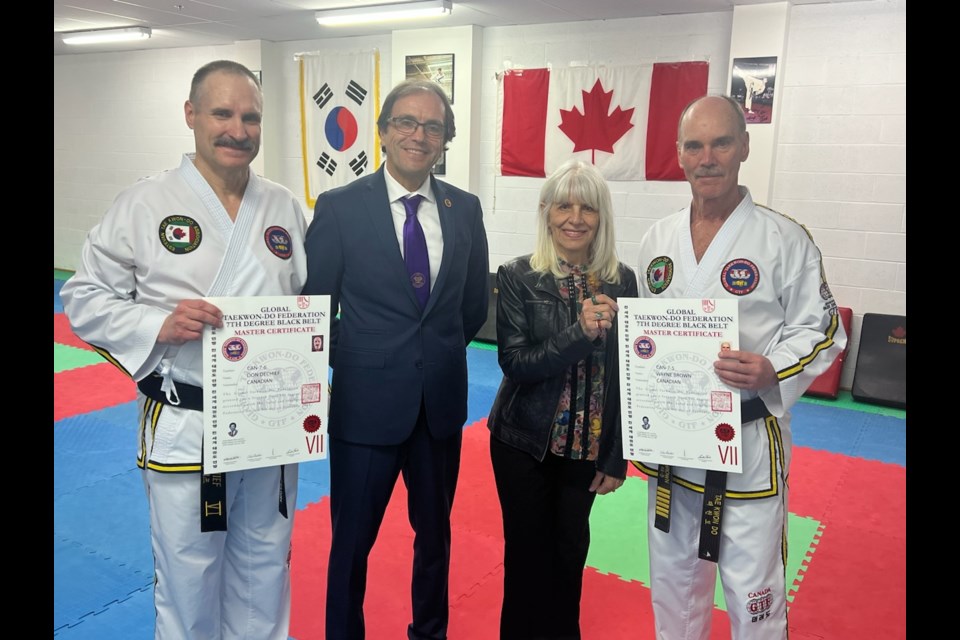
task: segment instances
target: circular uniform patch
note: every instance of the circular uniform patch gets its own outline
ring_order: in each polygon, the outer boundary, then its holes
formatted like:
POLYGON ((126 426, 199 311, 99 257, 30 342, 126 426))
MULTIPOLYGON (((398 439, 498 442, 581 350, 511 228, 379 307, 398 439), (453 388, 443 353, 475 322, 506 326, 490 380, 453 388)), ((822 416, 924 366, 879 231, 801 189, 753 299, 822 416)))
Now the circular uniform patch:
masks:
POLYGON ((235 362, 241 360, 247 353, 247 344, 242 338, 234 337, 229 339, 223 344, 222 353, 227 360, 235 362))
POLYGON ((820 285, 819 292, 820 295, 823 300, 829 300, 833 297, 829 287, 827 283, 824 282, 820 285))
POLYGON ((739 258, 730 261, 723 268, 721 272, 721 283, 726 291, 739 296, 746 295, 755 290, 759 282, 760 276, 758 267, 751 261, 743 258, 739 258))
POLYGON ((646 274, 647 285, 650 292, 656 295, 661 293, 667 289, 671 283, 674 271, 674 264, 671 258, 663 255, 652 260, 647 269, 646 274))
POLYGON ((273 254, 282 259, 287 260, 292 256, 292 243, 290 235, 285 229, 279 226, 271 226, 265 232, 264 237, 267 247, 273 254))
POLYGON ((715 427, 715 434, 718 439, 724 442, 729 442, 735 437, 735 429, 729 423, 721 423, 715 427))
POLYGON ((187 216, 176 215, 166 217, 159 225, 159 237, 162 245, 170 252, 179 255, 187 254, 197 249, 202 240, 202 232, 198 222, 187 216))

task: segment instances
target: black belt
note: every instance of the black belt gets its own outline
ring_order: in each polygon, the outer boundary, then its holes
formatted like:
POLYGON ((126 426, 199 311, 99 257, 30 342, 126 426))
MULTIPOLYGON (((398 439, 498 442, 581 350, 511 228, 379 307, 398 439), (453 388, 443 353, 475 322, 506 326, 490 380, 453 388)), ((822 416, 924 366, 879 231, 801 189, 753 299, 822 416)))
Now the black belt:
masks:
MULTIPOLYGON (((226 502, 226 474, 222 472, 204 475, 201 471, 201 492, 200 499, 201 531, 227 531, 226 502)), ((168 399, 167 394, 161 388, 163 377, 154 372, 137 382, 138 389, 147 397, 162 404, 197 411, 203 411, 203 391, 202 387, 180 382, 175 383, 175 392, 180 404, 173 405, 168 399)), ((280 485, 278 510, 284 518, 288 517, 285 489, 284 466, 280 465, 280 485)))
POLYGON ((742 402, 741 403, 741 424, 750 422, 770 416, 771 414, 761 399, 758 397, 742 402))
MULTIPOLYGON (((704 485, 704 493, 698 554, 699 558, 714 562, 719 562, 719 552, 723 505, 725 497, 727 471, 707 470, 704 485)), ((655 511, 655 528, 669 533, 670 521, 670 500, 672 489, 672 468, 668 465, 659 464, 658 471, 655 511)), ((749 423, 772 415, 759 397, 741 402, 741 424, 749 423)))
POLYGON ((137 382, 138 389, 146 396, 160 403, 181 408, 199 411, 203 411, 203 391, 202 387, 180 382, 175 382, 175 394, 180 404, 173 404, 168 400, 166 392, 162 391, 161 387, 163 380, 162 376, 154 372, 137 382))

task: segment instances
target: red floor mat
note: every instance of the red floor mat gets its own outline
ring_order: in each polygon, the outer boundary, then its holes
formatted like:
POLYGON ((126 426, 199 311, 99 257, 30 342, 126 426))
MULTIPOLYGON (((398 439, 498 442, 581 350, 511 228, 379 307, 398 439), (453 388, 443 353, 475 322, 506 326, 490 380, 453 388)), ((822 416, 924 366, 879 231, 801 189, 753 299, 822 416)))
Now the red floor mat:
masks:
POLYGON ((73 333, 68 320, 64 314, 60 313, 54 313, 54 342, 57 343, 76 347, 88 350, 93 350, 88 344, 81 340, 73 333))
MULTIPOLYGON (((823 534, 809 558, 789 612, 791 640, 900 640, 906 636, 905 533, 901 527, 890 532, 890 523, 905 523, 905 468, 796 446, 791 481, 790 512, 821 521, 823 534)), ((454 509, 450 591, 450 637, 459 640, 497 640, 499 611, 502 588, 502 527, 489 458, 489 434, 481 421, 465 430, 460 480, 454 509)), ((409 591, 413 535, 406 518, 406 492, 400 480, 386 514, 378 542, 371 555, 366 606, 367 638, 401 638, 410 619, 409 591)), ((299 640, 323 640, 327 558, 329 551, 329 507, 326 499, 297 513, 294 534, 293 589, 291 636, 299 640)), ((584 640, 604 638, 650 640, 655 636, 649 591, 643 584, 600 573, 588 567, 585 573, 581 620, 584 640)), ((715 609, 711 640, 728 640, 730 636, 727 613, 715 609)))
POLYGON ((61 372, 54 375, 54 422, 64 418, 135 400, 136 396, 136 384, 110 363, 103 363, 61 372))

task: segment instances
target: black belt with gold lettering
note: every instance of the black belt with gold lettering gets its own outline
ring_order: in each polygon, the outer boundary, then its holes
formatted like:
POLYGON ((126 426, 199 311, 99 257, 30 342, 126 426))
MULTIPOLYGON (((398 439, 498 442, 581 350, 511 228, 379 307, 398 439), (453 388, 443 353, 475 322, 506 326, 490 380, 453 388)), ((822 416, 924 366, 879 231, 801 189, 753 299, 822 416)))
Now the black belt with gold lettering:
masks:
MULTIPOLYGON (((701 559, 718 562, 723 508, 727 471, 707 470, 704 485, 704 492, 698 555, 701 559)), ((659 464, 656 492, 655 517, 655 528, 669 533, 670 523, 670 501, 672 490, 672 470, 670 465, 659 464)), ((758 397, 741 403, 741 423, 745 424, 771 415, 761 399, 758 397)))
MULTIPOLYGON (((207 475, 201 474, 200 510, 201 516, 201 532, 218 531, 227 531, 226 502, 226 474, 221 472, 207 475)), ((139 390, 146 396, 159 403, 195 411, 203 411, 203 391, 202 387, 180 382, 175 383, 176 394, 180 404, 172 405, 161 388, 163 377, 156 373, 152 373, 137 383, 139 390)), ((284 518, 288 517, 287 503, 285 493, 285 477, 283 464, 280 468, 280 486, 278 510, 284 518)))

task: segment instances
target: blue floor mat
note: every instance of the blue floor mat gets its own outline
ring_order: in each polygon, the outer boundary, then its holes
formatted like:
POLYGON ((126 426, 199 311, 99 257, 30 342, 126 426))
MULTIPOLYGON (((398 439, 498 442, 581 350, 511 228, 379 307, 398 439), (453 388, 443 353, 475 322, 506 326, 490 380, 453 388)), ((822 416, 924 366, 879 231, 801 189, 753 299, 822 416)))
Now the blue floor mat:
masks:
MULTIPOLYGON (((138 469, 116 475, 86 487, 55 497, 53 503, 55 540, 78 545, 86 552, 92 552, 106 558, 110 558, 118 564, 134 567, 142 571, 152 572, 153 559, 150 544, 149 513, 140 471, 138 469)), ((75 573, 81 585, 87 581, 83 573, 75 573)), ((55 567, 61 560, 55 556, 55 567)))
POLYGON ((64 282, 60 280, 54 279, 54 313, 63 313, 63 307, 61 299, 59 294, 64 282))
POLYGON ((136 640, 152 640, 154 636, 154 614, 152 581, 142 588, 115 600, 99 611, 87 615, 68 626, 55 627, 54 637, 60 640, 100 640, 109 639, 136 640))
POLYGON ((798 402, 791 411, 792 419, 791 423, 794 445, 906 466, 906 423, 905 419, 851 410, 798 402))
MULTIPOLYGON (((88 618, 104 611, 117 601, 152 586, 152 558, 145 565, 141 560, 134 564, 124 563, 77 542, 60 539, 55 533, 54 546, 54 632, 81 624, 88 618)), ((90 519, 95 520, 97 515, 91 514, 90 519)), ((106 635, 100 637, 127 637, 106 635)))
POLYGON ((136 466, 136 403, 125 403, 105 410, 73 416, 54 423, 53 440, 54 447, 53 464, 54 499, 111 478, 119 474, 136 472, 136 476, 139 481, 139 471, 136 466), (129 405, 133 405, 132 416, 129 405))

